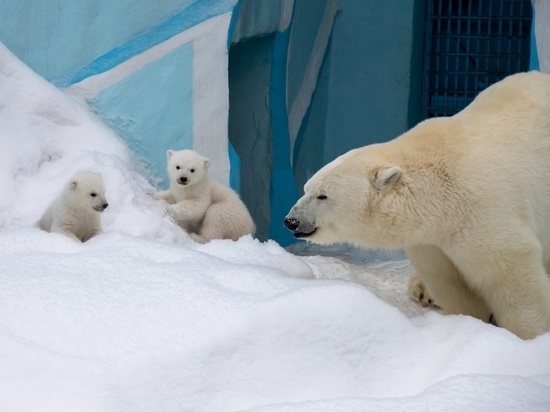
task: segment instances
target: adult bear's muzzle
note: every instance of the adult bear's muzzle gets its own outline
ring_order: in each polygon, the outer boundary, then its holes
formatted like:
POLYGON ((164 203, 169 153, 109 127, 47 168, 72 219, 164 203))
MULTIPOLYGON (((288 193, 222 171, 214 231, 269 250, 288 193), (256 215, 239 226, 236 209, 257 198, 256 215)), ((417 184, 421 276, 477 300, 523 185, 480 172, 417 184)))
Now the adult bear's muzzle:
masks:
POLYGON ((299 220, 293 217, 287 216, 284 220, 284 225, 293 233, 294 237, 298 238, 302 238, 310 236, 316 231, 315 225, 311 223, 303 223, 299 220))
POLYGON ((293 218, 286 217, 284 220, 284 224, 289 230, 294 231, 299 227, 300 223, 297 219, 293 218))

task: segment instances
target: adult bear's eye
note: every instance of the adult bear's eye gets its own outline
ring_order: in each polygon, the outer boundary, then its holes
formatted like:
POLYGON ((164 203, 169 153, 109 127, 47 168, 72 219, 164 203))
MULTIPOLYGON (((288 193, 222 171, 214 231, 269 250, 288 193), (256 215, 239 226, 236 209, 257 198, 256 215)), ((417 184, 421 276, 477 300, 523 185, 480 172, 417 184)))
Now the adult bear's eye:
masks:
POLYGON ((179 165, 175 167, 177 168, 175 169, 180 170, 180 166, 179 165))
POLYGON ((95 197, 98 195, 94 192, 93 192, 91 193, 90 194, 91 197, 95 197))
POLYGON ((328 199, 327 198, 327 196, 325 195, 319 195, 317 198, 317 199, 322 200, 328 199))
POLYGON ((190 172, 193 173, 195 172, 195 169, 190 169, 190 172))

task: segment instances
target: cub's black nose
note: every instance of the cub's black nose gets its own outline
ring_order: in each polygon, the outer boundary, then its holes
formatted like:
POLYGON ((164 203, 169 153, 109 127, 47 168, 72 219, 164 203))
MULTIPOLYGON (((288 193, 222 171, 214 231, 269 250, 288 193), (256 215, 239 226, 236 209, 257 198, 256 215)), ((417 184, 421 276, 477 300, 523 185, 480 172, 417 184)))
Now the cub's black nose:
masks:
POLYGON ((180 182, 184 184, 187 183, 188 180, 187 177, 181 177, 179 180, 180 182))
POLYGON ((299 227, 300 223, 297 219, 293 218, 285 218, 284 223, 284 224, 289 230, 294 231, 299 227))
POLYGON ((110 204, 107 203, 103 204, 103 208, 106 209, 109 205, 110 204))

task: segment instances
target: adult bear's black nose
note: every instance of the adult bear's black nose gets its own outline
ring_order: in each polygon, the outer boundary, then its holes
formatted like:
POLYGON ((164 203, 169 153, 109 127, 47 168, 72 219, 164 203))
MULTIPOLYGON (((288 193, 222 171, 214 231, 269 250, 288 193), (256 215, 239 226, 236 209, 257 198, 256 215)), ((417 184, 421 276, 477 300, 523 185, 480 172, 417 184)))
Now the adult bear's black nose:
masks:
POLYGON ((300 223, 297 219, 293 218, 285 218, 284 223, 284 224, 289 230, 294 231, 299 227, 300 223))
POLYGON ((109 205, 110 204, 107 203, 103 204, 103 209, 106 209, 109 205))

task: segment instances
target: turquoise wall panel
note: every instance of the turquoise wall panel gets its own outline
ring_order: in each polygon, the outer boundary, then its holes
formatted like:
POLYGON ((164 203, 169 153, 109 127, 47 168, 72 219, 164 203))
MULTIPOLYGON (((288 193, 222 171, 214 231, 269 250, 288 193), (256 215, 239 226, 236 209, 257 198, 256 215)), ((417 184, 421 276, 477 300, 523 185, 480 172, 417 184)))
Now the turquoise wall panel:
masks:
POLYGON ((351 149, 372 143, 387 141, 406 131, 409 125, 408 113, 409 95, 411 80, 411 57, 413 46, 413 26, 415 5, 415 1, 391 0, 339 0, 341 10, 335 21, 332 35, 328 105, 326 117, 326 134, 324 162, 329 162, 339 155, 351 149))
POLYGON ((183 8, 186 8, 199 0, 165 0, 161 2, 146 0, 100 0, 86 1, 64 0, 20 0, 16 1, 0 1, 0 41, 29 66, 48 80, 54 79, 68 71, 77 70, 102 55, 138 36, 168 17, 183 8))
POLYGON ((192 92, 193 74, 193 44, 186 44, 129 76, 101 93, 93 100, 92 105, 106 123, 120 135, 146 167, 153 181, 160 187, 168 187, 168 182, 166 175, 166 148, 178 149, 193 148, 193 96, 192 92))

